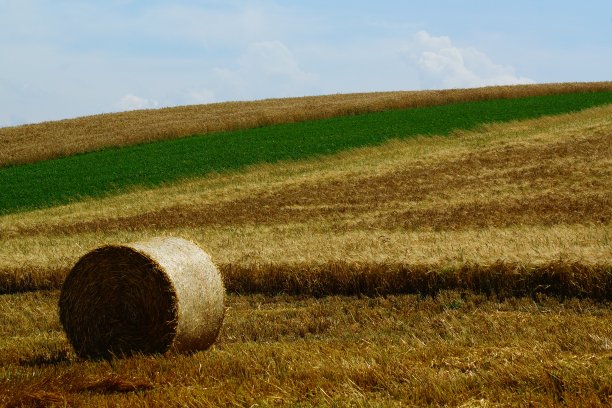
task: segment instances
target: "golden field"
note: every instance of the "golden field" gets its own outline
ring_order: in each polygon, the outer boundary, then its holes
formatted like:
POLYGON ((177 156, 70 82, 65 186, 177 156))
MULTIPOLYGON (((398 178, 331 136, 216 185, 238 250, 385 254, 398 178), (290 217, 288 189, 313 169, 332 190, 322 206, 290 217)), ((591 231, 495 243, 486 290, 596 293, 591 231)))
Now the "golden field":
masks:
POLYGON ((273 406, 394 406, 415 405, 490 406, 529 405, 608 406, 612 401, 612 240, 612 105, 576 113, 483 127, 445 137, 424 137, 354 150, 314 160, 255 166, 244 171, 214 175, 151 189, 137 189, 122 195, 0 217, 0 404, 75 406, 273 406), (176 235, 192 239, 208 251, 223 273, 228 292, 226 319, 217 343, 210 350, 189 355, 140 356, 108 362, 79 361, 72 352, 57 320, 57 301, 62 280, 80 256, 99 245, 140 240, 155 235, 176 235))
POLYGON ((166 407, 259 406, 491 406, 525 405, 542 406, 608 406, 612 392, 610 362, 611 315, 609 305, 582 300, 560 301, 548 298, 495 300, 479 295, 443 292, 433 298, 421 298, 417 295, 365 298, 332 296, 319 299, 287 296, 229 295, 227 316, 216 344, 209 350, 191 355, 140 356, 108 362, 76 361, 61 331, 55 311, 58 293, 54 291, 2 296, 0 314, 2 324, 0 402, 9 406, 162 406, 166 407))

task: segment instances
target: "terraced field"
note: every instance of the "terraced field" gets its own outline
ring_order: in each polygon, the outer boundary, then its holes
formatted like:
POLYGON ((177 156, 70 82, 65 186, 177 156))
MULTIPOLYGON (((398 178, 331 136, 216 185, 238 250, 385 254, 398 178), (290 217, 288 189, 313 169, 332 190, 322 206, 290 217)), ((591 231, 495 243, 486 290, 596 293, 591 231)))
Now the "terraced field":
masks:
POLYGON ((303 405, 442 405, 491 406, 511 404, 605 406, 612 402, 612 245, 610 241, 612 205, 612 105, 604 105, 580 111, 451 131, 445 135, 415 136, 298 160, 258 164, 236 171, 212 173, 155 187, 137 187, 127 192, 0 216, 0 404, 35 404, 123 406, 303 405), (222 271, 229 295, 222 335, 212 349, 191 355, 140 356, 108 362, 80 361, 74 356, 60 327, 56 308, 60 285, 68 271, 82 254, 102 244, 138 240, 155 235, 177 235, 194 240, 209 252, 222 271))

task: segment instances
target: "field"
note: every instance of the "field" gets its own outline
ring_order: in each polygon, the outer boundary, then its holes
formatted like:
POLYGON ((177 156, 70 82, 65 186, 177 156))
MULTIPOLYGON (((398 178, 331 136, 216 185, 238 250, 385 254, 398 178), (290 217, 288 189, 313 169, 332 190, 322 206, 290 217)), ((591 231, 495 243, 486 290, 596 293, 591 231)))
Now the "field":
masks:
POLYGON ((453 103, 585 92, 612 92, 612 82, 596 82, 592 83, 568 83, 488 87, 470 89, 390 92, 354 94, 342 94, 245 102, 234 102, 176 107, 154 110, 144 110, 100 115, 0 129, 0 167, 55 158, 112 147, 125 146, 159 140, 174 139, 191 135, 251 128, 288 123, 396 109, 433 106, 453 103))
POLYGON ((454 130, 467 130, 481 124, 533 118, 545 115, 565 113, 612 102, 612 92, 565 94, 471 102, 421 108, 404 109, 271 126, 247 130, 218 133, 103 151, 0 169, 0 187, 5 193, 0 201, 0 214, 20 210, 63 204, 76 198, 102 196, 123 191, 132 186, 154 186, 190 177, 202 176, 212 172, 239 170, 249 165, 307 158, 380 143, 393 138, 403 138, 421 135, 445 135, 454 130))
POLYGON ((612 105, 605 105, 580 111, 456 130, 447 134, 393 139, 324 156, 253 165, 238 171, 222 172, 98 198, 91 197, 64 205, 3 215, 0 224, 0 404, 97 406, 334 405, 448 405, 481 406, 532 405, 607 406, 612 402, 612 245, 610 240, 612 207, 612 105), (103 244, 138 240, 155 235, 177 235, 194 240, 209 252, 222 271, 228 292, 226 319, 218 342, 210 350, 190 355, 139 356, 107 362, 81 361, 74 356, 59 325, 56 307, 62 280, 83 253, 103 244))
POLYGON ((189 356, 176 354, 163 357, 140 356, 112 362, 75 361, 60 330, 54 311, 57 292, 38 292, 24 295, 6 295, 2 300, 2 336, 12 341, 3 345, 0 392, 6 404, 29 403, 86 406, 169 406, 334 405, 441 405, 490 406, 511 404, 605 406, 610 399, 610 309, 605 304, 574 300, 562 303, 551 298, 494 300, 482 296, 444 292, 433 298, 421 298, 416 295, 364 298, 332 296, 320 299, 285 296, 230 296, 228 314, 216 346, 208 351, 189 356))

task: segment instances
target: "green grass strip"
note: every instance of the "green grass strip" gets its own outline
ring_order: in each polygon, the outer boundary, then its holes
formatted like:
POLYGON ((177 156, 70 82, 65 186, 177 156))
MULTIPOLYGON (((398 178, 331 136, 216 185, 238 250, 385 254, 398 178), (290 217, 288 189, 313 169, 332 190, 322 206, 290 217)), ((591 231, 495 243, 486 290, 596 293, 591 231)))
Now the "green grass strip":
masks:
POLYGON ((533 118, 576 111, 591 107, 612 103, 612 92, 600 92, 541 96, 515 99, 503 99, 388 111, 227 132, 222 132, 106 150, 0 169, 0 214, 64 204, 82 197, 100 197, 125 191, 135 186, 153 186, 210 173, 236 170, 259 163, 301 159, 330 154, 352 148, 375 145, 393 138, 403 138, 419 135, 446 135, 456 129, 470 129, 481 124, 533 118))

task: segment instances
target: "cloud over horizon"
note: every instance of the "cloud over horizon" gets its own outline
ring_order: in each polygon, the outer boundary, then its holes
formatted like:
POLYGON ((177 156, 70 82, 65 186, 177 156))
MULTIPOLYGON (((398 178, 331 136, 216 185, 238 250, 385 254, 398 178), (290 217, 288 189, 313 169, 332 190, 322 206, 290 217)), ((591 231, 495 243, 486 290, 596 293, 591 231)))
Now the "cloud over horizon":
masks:
POLYGON ((305 72, 299 65, 295 56, 285 44, 278 40, 254 42, 236 59, 234 68, 218 67, 213 70, 214 86, 217 90, 216 94, 224 95, 232 99, 260 99, 264 98, 298 96, 317 91, 317 76, 311 73, 305 72))
POLYGON ((138 96, 131 93, 128 93, 121 98, 116 106, 122 111, 136 110, 143 109, 150 109, 160 107, 159 102, 138 96))
POLYGON ((421 80, 424 87, 435 88, 439 87, 450 88, 479 87, 493 85, 531 84, 537 82, 533 79, 517 75, 513 67, 496 64, 484 53, 474 48, 463 48, 455 46, 448 36, 433 36, 425 31, 420 31, 415 34, 413 46, 409 51, 412 60, 418 68, 421 75, 421 80))

